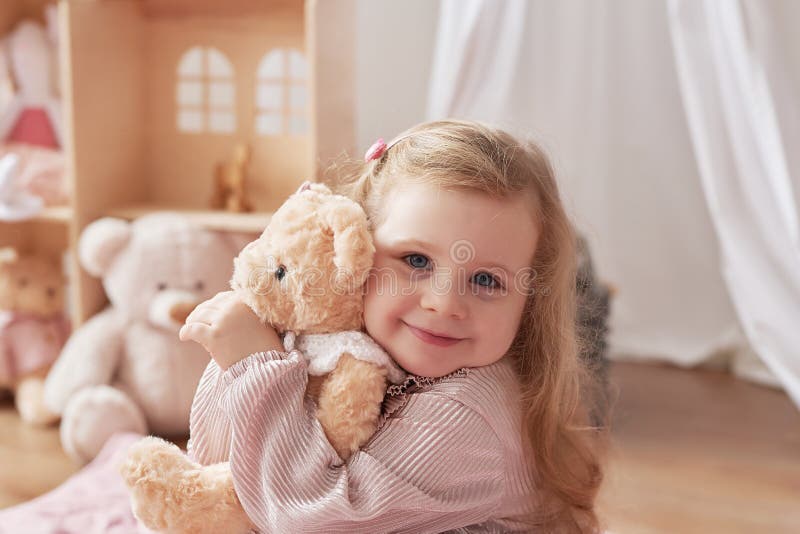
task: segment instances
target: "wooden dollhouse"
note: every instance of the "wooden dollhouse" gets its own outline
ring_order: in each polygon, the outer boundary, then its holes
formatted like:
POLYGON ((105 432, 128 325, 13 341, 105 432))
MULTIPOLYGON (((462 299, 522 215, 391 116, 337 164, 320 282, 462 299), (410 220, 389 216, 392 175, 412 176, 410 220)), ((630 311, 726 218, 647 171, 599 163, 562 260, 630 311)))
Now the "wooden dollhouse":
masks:
MULTIPOLYGON (((77 325, 102 307, 105 298, 100 284, 80 269, 74 252, 78 237, 87 224, 104 215, 132 218, 157 210, 175 210, 214 230, 260 233, 273 210, 306 179, 315 179, 331 159, 354 150, 354 0, 60 0, 58 6, 60 45, 59 65, 63 108, 64 146, 71 197, 70 206, 48 209, 26 223, 0 223, 0 243, 54 255, 66 250, 71 274, 71 316, 77 325), (246 171, 249 214, 209 209, 216 166, 227 161, 244 145, 250 150, 246 171)), ((7 31, 17 20, 27 16, 38 17, 46 0, 4 0, 0 15, 0 29, 7 31)))

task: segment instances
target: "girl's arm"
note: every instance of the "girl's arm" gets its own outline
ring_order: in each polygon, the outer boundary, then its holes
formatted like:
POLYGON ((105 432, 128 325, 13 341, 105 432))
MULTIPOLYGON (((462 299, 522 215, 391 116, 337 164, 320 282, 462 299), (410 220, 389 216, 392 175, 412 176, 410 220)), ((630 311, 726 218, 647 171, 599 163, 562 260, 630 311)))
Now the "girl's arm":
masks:
MULTIPOLYGON (((230 367, 215 384, 206 382, 198 396, 218 405, 221 411, 216 417, 228 419, 231 432, 231 465, 237 492, 246 512, 262 532, 439 532, 488 520, 503 498, 503 449, 497 437, 482 417, 453 400, 433 394, 413 394, 402 416, 390 420, 363 449, 344 464, 327 441, 311 405, 304 397, 307 381, 306 364, 301 354, 272 351, 254 354, 230 367)), ((206 419, 206 430, 225 423, 206 419)))
POLYGON ((187 318, 179 333, 180 340, 198 342, 209 352, 212 358, 202 376, 193 400, 190 416, 190 439, 188 445, 188 454, 204 465, 228 461, 231 441, 231 426, 218 403, 225 388, 220 379, 224 370, 247 354, 261 350, 283 349, 282 343, 273 329, 263 324, 247 305, 242 302, 233 291, 226 291, 218 294, 197 306, 187 318))
POLYGON ((225 390, 225 384, 220 380, 223 372, 216 362, 212 359, 206 368, 198 385, 192 405, 190 415, 190 438, 187 445, 188 454, 201 464, 208 465, 228 461, 231 442, 231 426, 227 417, 220 406, 220 400, 225 390))

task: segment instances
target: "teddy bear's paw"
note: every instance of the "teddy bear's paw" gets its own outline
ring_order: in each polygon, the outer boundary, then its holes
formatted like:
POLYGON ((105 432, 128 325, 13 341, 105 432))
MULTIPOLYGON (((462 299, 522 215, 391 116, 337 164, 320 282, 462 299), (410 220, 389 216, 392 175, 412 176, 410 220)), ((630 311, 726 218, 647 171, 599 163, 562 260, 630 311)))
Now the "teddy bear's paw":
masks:
POLYGON ((193 517, 200 520, 194 528, 193 532, 209 533, 224 532, 234 534, 242 534, 252 531, 254 527, 242 507, 235 490, 230 465, 226 462, 203 467, 199 480, 195 479, 192 483, 199 484, 202 490, 197 492, 192 499, 187 501, 187 506, 191 506, 193 511, 193 517))
POLYGON ((132 445, 120 469, 124 480, 129 488, 134 515, 147 527, 154 530, 172 533, 184 533, 247 532, 251 527, 234 491, 232 478, 228 464, 217 464, 210 466, 202 466, 192 461, 175 445, 155 437, 147 437, 132 445))
POLYGON ((138 441, 128 449, 126 457, 120 467, 122 477, 129 489, 134 515, 148 528, 160 531, 181 532, 179 528, 188 512, 178 505, 184 473, 188 471, 197 471, 200 467, 188 459, 176 445, 155 437, 147 437, 138 441))
POLYGON ((22 420, 30 424, 40 426, 44 426, 52 424, 58 421, 59 415, 52 412, 44 405, 44 382, 41 378, 35 377, 31 377, 21 381, 17 388, 15 396, 15 404, 22 420))
POLYGON ((174 444, 153 436, 148 436, 134 443, 128 450, 125 460, 121 466, 120 470, 127 484, 132 487, 135 483, 152 479, 160 480, 170 478, 179 475, 188 469, 197 469, 198 465, 187 458, 181 450, 174 444))
POLYGON ((66 453, 77 463, 86 463, 94 458, 113 434, 119 432, 130 432, 145 434, 147 427, 145 417, 141 410, 131 398, 122 391, 107 385, 100 385, 85 388, 73 394, 65 407, 60 428, 60 434, 62 445, 66 453))

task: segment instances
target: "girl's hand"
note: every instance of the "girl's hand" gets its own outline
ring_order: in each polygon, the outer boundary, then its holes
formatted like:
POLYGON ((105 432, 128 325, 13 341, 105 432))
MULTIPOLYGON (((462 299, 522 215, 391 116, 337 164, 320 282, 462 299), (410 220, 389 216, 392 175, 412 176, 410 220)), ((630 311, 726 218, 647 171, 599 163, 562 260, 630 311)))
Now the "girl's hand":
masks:
POLYGON ((220 367, 224 370, 255 352, 273 350, 283 350, 283 346, 279 337, 273 328, 262 323, 252 310, 230 291, 219 293, 212 298, 198 305, 189 315, 179 333, 179 338, 183 341, 191 340, 199 343, 205 348, 220 367))

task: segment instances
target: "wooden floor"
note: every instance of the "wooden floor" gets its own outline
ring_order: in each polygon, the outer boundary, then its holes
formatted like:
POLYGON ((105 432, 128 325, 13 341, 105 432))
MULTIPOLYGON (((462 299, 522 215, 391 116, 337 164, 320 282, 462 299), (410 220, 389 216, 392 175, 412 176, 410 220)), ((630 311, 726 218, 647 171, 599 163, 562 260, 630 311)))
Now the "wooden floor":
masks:
MULTIPOLYGON (((650 365, 619 363, 612 366, 612 379, 619 393, 614 416, 614 447, 600 502, 600 512, 613 534, 682 533, 800 533, 800 414, 784 394, 740 381, 716 371, 689 371, 650 365)), ((10 403, 0 403, 0 508, 12 505, 54 488, 75 470, 59 448, 57 429, 33 429, 20 424, 10 403)))
POLYGON ((619 391, 613 418, 614 447, 605 486, 601 492, 600 508, 610 530, 616 534, 631 533, 725 533, 800 533, 800 413, 783 393, 741 381, 719 371, 684 370, 667 367, 616 363, 612 369, 612 379, 619 391))
POLYGON ((51 490, 77 470, 61 449, 57 427, 45 428, 38 428, 26 425, 21 422, 10 400, 6 399, 0 402, 0 509, 29 499, 51 490))

